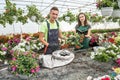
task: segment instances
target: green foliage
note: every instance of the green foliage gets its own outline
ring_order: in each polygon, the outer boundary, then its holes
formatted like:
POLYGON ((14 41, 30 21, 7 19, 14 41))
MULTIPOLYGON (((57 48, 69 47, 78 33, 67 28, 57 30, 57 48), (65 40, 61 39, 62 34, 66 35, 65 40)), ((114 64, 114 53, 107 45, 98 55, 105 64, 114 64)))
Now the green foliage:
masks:
POLYGON ((13 57, 14 59, 10 61, 10 66, 13 74, 20 74, 30 76, 31 75, 35 75, 37 71, 38 73, 39 69, 39 66, 37 62, 37 55, 34 53, 30 51, 31 52, 26 52, 16 51, 13 53, 13 57))
POLYGON ((44 21, 44 19, 39 11, 36 7, 35 5, 30 5, 32 6, 27 6, 28 11, 27 15, 31 21, 39 23, 40 22, 44 21), (33 18, 34 18, 34 19, 33 20, 33 18))
POLYGON ((98 22, 102 22, 102 16, 98 16, 98 14, 94 15, 96 16, 91 16, 90 19, 91 22, 94 23, 98 22))
POLYGON ((97 8, 100 9, 103 7, 113 7, 113 0, 101 0, 103 1, 97 0, 97 8))
POLYGON ((67 22, 71 23, 75 21, 76 19, 75 15, 73 14, 69 11, 68 10, 66 14, 62 14, 64 15, 61 17, 59 17, 60 22, 62 20, 66 21, 66 17, 69 17, 71 19, 67 21, 67 22))
POLYGON ((113 9, 115 10, 120 9, 118 5, 118 2, 117 1, 113 3, 113 9))
POLYGON ((93 33, 101 33, 110 32, 114 32, 112 31, 116 32, 119 32, 120 30, 120 28, 116 28, 118 29, 95 29, 90 31, 93 33))
POLYGON ((6 4, 5 8, 5 12, 2 14, 0 14, 0 24, 4 26, 5 28, 7 23, 8 23, 12 25, 14 22, 21 22, 23 24, 27 23, 28 18, 34 22, 40 23, 40 22, 44 21, 44 19, 37 8, 36 7, 35 5, 29 6, 27 6, 28 11, 27 15, 23 15, 23 13, 24 13, 22 9, 18 8, 17 10, 16 5, 16 4, 11 3, 9 0, 5 0, 6 4), (35 20, 32 19, 33 16, 35 16, 35 20))
POLYGON ((95 60, 102 62, 108 62, 110 58, 106 53, 101 53, 103 54, 95 55, 94 61, 95 60))

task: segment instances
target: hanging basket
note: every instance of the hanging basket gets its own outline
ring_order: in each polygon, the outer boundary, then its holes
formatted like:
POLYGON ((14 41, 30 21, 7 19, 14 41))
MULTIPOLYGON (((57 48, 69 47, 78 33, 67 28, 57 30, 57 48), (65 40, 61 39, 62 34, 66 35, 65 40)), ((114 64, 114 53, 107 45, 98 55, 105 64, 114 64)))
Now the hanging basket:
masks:
POLYGON ((120 0, 117 0, 119 8, 120 8, 120 0))
POLYGON ((120 10, 114 10, 112 14, 112 17, 120 17, 120 10))
POLYGON ((113 11, 113 7, 103 7, 102 9, 101 7, 101 12, 102 16, 111 16, 113 11))

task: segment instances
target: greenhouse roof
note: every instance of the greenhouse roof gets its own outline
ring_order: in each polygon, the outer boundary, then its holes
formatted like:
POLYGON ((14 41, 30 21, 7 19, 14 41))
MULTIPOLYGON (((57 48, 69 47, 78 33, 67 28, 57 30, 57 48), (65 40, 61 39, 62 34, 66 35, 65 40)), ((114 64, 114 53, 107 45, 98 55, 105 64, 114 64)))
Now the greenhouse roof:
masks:
MULTIPOLYGON (((51 7, 55 6, 59 8, 60 14, 61 16, 64 12, 65 13, 69 10, 74 13, 76 14, 77 13, 81 11, 84 12, 95 12, 95 13, 97 12, 96 5, 96 0, 10 0, 11 2, 16 4, 17 7, 22 8, 25 10, 26 10, 26 6, 28 5, 32 5, 33 4, 37 6, 37 7, 43 15, 44 16, 46 16, 48 14, 51 7)), ((0 7, 1 13, 4 9, 5 3, 5 0, 0 0, 0 7)))

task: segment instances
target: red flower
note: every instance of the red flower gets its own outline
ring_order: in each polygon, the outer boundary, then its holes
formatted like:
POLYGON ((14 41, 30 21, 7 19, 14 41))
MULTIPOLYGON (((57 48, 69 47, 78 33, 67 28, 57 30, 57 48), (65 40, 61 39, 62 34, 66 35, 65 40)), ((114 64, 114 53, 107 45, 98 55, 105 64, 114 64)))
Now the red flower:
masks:
POLYGON ((101 80, 110 80, 110 78, 108 77, 104 77, 106 78, 102 78, 101 80))
POLYGON ((109 38, 108 40, 109 42, 114 43, 114 39, 113 38, 109 38))

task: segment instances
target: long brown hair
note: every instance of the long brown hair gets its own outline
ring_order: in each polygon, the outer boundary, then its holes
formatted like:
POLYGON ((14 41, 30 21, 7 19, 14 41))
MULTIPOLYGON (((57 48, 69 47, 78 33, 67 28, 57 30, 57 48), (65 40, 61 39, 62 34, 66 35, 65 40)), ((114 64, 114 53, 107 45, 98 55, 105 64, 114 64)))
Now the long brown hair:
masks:
POLYGON ((83 14, 85 17, 84 25, 87 26, 85 25, 89 25, 87 19, 86 15, 85 14, 85 13, 79 13, 78 18, 77 16, 78 22, 77 27, 78 25, 78 27, 82 25, 82 24, 79 18, 80 15, 83 14))

